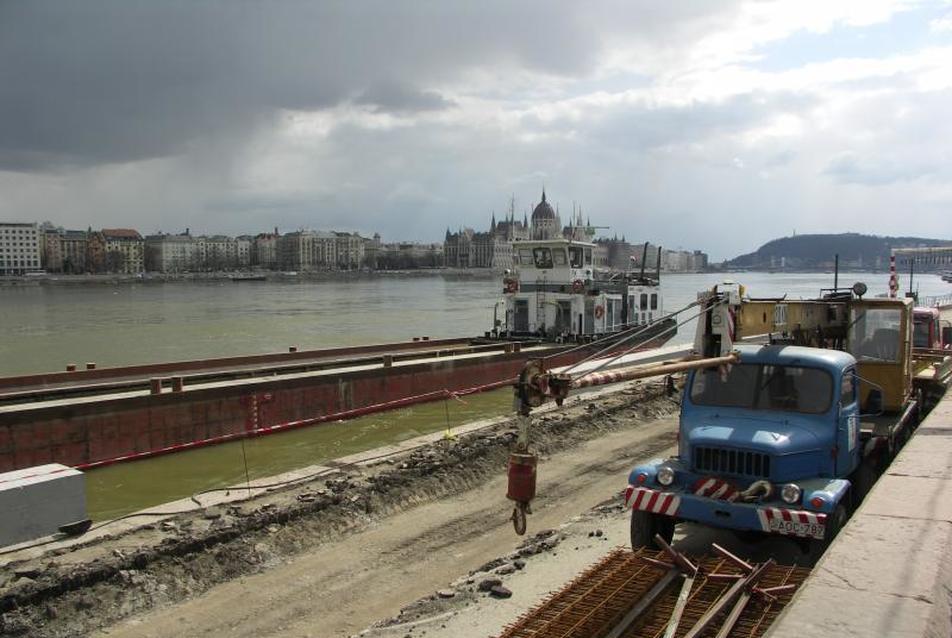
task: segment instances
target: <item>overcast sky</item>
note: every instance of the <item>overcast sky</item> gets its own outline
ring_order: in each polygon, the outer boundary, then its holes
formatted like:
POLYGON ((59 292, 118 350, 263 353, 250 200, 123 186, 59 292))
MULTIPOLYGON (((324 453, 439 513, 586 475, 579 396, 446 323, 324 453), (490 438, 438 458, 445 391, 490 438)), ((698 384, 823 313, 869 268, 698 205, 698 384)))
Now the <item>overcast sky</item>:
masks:
POLYGON ((634 240, 708 251, 716 260, 752 250, 769 239, 794 233, 851 231, 952 238, 952 3, 939 1, 711 1, 525 2, 230 0, 212 1, 0 0, 0 220, 50 221, 69 227, 134 227, 142 232, 245 233, 306 228, 380 232, 384 240, 440 241, 447 227, 487 228, 492 211, 502 217, 513 194, 520 217, 538 201, 542 185, 565 219, 576 201, 593 222, 634 240))

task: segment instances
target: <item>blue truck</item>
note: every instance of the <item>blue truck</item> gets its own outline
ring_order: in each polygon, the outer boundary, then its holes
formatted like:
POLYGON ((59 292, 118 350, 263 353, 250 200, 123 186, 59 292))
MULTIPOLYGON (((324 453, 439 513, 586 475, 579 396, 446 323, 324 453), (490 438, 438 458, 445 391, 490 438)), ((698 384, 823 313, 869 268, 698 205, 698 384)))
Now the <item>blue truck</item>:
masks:
POLYGON ((656 533, 670 543, 676 522, 687 521, 738 531, 786 535, 822 545, 829 542, 845 523, 853 500, 858 500, 873 481, 875 466, 863 460, 875 446, 868 445, 875 435, 875 422, 862 432, 857 361, 851 354, 837 350, 785 345, 734 345, 741 362, 734 366, 693 370, 686 379, 680 416, 678 456, 639 465, 630 473, 625 505, 632 510, 631 537, 632 547, 653 546, 656 533))
POLYGON ((686 374, 678 434, 678 455, 638 465, 630 474, 624 501, 631 512, 631 539, 633 547, 654 546, 656 534, 670 543, 678 521, 694 522, 747 534, 776 534, 795 538, 821 550, 835 535, 930 407, 929 397, 942 395, 952 378, 952 357, 913 349, 913 301, 899 298, 863 298, 867 286, 857 283, 850 289, 835 289, 818 299, 752 299, 738 283, 726 282, 698 295, 699 316, 692 354, 678 361, 606 369, 612 358, 589 371, 546 371, 542 361, 529 361, 515 388, 520 416, 516 452, 510 463, 510 485, 524 484, 532 489, 510 490, 516 504, 512 521, 520 534, 534 490, 535 456, 528 451, 529 411, 549 398, 561 403, 571 392, 592 386, 664 375, 686 374))

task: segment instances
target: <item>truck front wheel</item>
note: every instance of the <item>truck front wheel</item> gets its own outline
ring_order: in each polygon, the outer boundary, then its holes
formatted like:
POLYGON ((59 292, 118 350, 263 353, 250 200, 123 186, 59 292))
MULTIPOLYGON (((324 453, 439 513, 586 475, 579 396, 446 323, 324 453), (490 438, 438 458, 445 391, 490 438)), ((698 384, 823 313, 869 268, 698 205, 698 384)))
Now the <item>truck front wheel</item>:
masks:
POLYGON ((848 513, 845 505, 841 502, 828 517, 825 531, 824 538, 820 540, 814 540, 810 542, 809 553, 812 561, 814 562, 820 558, 846 523, 848 518, 848 513))
POLYGON ((656 534, 660 534, 664 541, 670 544, 673 539, 675 524, 675 520, 669 517, 636 510, 631 513, 631 544, 634 551, 644 547, 655 549, 660 549, 654 538, 656 534))

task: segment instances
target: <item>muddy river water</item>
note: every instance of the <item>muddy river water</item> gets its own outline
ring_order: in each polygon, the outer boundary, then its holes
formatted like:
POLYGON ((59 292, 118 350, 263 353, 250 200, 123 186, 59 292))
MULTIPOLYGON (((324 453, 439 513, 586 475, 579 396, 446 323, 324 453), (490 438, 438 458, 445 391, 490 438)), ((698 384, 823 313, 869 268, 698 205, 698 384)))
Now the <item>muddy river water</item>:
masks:
MULTIPOLYGON (((481 334, 491 326, 494 305, 501 289, 497 278, 431 275, 379 276, 327 281, 169 283, 0 286, 0 376, 64 369, 68 362, 93 362, 105 366, 282 351, 292 344, 302 349, 405 340, 414 336, 455 337, 481 334)), ((500 390, 464 400, 433 403, 352 420, 94 470, 87 475, 88 506, 93 519, 101 520, 214 487, 241 484, 246 478, 266 476, 482 418, 504 414, 511 409, 511 391, 500 390)), ((832 274, 796 274, 734 273, 728 276, 745 285, 752 296, 812 297, 832 284, 832 274)), ((662 277, 665 311, 680 309, 705 289, 726 278, 721 274, 688 274, 662 277)), ((886 291, 886 274, 841 274, 841 285, 865 280, 872 294, 886 291)), ((946 295, 952 288, 934 275, 915 278, 921 295, 946 295)), ((686 325, 672 342, 689 341, 693 336, 693 325, 686 325)))

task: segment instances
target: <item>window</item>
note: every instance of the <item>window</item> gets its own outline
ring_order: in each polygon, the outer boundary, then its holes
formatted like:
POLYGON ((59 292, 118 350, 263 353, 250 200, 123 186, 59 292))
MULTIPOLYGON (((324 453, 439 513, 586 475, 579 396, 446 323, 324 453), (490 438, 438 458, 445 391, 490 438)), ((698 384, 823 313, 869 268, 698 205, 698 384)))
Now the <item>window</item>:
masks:
POLYGON ((553 249, 552 252, 553 262, 555 266, 565 266, 567 262, 565 252, 563 249, 553 249))
POLYGON ((657 293, 653 293, 652 295, 651 293, 651 307, 650 305, 651 310, 657 310, 658 306, 658 297, 657 293))
POLYGON ((855 370, 849 370, 844 375, 841 382, 841 405, 846 406, 852 405, 856 401, 855 380, 855 370))
POLYGON ((648 306, 648 294, 646 293, 641 293, 640 298, 640 309, 643 310, 647 310, 648 306))
POLYGON ((897 308, 857 308, 852 311, 848 337, 849 352, 860 361, 898 362, 901 348, 901 310, 897 308))
POLYGON ((527 248, 520 248, 518 256, 519 263, 523 265, 529 266, 533 264, 533 260, 532 251, 527 248))
POLYGON ((583 248, 575 246, 569 246, 569 252, 570 264, 572 268, 583 268, 583 248))
POLYGON ((592 248, 584 248, 584 265, 588 266, 592 265, 592 248))
POLYGON ((533 249, 533 256, 536 268, 543 269, 551 269, 553 266, 552 257, 550 249, 545 247, 538 247, 533 249))
POLYGON ((722 377, 718 369, 714 368, 696 372, 693 378, 690 396, 693 403, 701 405, 796 412, 820 415, 829 409, 832 399, 833 384, 831 375, 823 370, 794 366, 740 364, 731 367, 726 377, 722 377))
POLYGON ((931 344, 930 341, 930 324, 923 321, 918 321, 914 323, 913 330, 913 346, 917 348, 929 348, 931 344))

